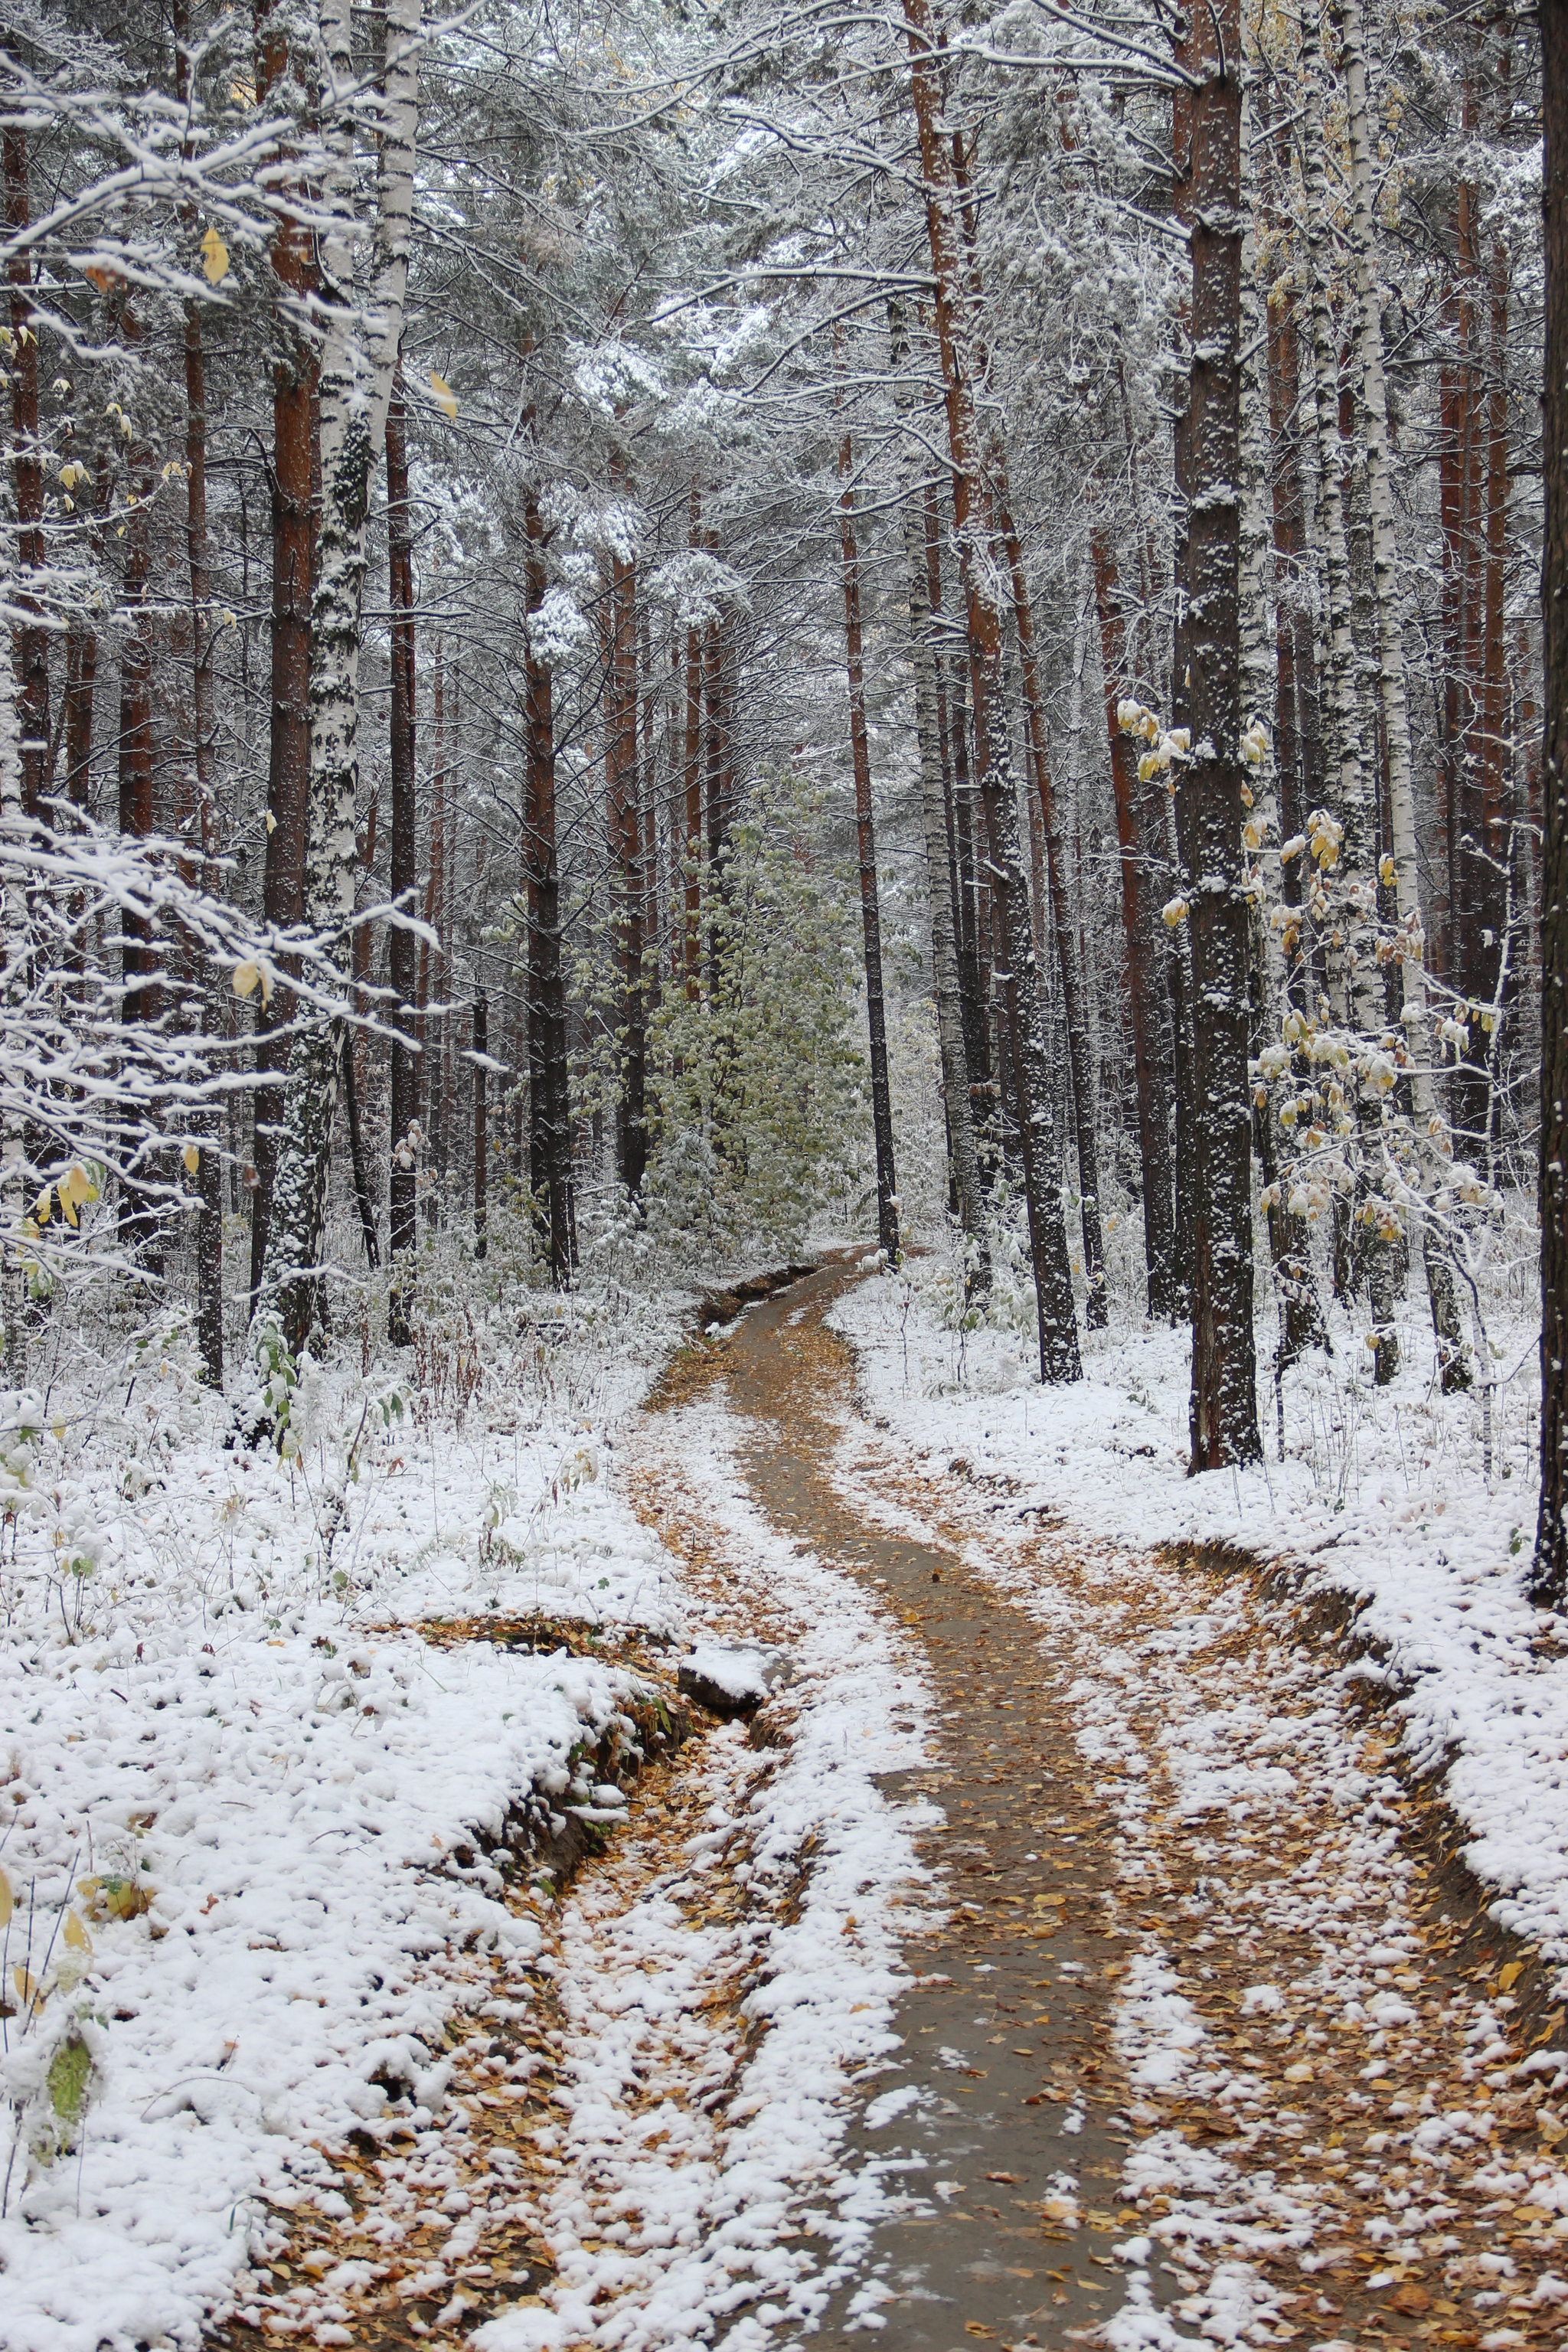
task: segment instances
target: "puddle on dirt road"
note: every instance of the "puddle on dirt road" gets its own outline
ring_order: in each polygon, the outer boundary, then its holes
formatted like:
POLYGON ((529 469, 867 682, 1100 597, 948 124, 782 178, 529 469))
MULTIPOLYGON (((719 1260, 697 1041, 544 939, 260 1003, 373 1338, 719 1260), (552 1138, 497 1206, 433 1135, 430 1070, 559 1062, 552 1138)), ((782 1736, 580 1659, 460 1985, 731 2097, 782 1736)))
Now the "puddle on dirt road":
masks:
POLYGON ((1104 1858, 1111 1828, 1071 1738, 1066 1675, 1043 1654, 1037 1627, 967 1572, 953 1551, 879 1531, 845 1503, 826 1475, 838 1433, 819 1409, 849 1403, 849 1351, 822 1326, 819 1308, 844 1276, 832 1269, 752 1309, 712 1360, 736 1412, 754 1424, 740 1457, 754 1499, 777 1528, 830 1562, 871 1581, 918 1641, 939 1706, 930 1766, 914 1782, 945 1810, 948 1826, 927 1843, 927 1859, 943 1866, 952 1909, 949 1926, 904 1948, 913 1981, 897 2004, 901 2052, 878 2076, 846 2146, 847 2163, 873 2171, 902 2209, 879 2225, 862 2276, 837 2294, 822 2323, 829 2341, 874 2306, 886 2352, 952 2352, 963 2337, 1052 2346, 1098 2324, 1122 2300, 1110 2247, 1139 2217, 1116 2203, 1125 2136, 1109 2042, 1109 2009, 1121 1955, 1109 1931, 1117 1887, 1104 1858))

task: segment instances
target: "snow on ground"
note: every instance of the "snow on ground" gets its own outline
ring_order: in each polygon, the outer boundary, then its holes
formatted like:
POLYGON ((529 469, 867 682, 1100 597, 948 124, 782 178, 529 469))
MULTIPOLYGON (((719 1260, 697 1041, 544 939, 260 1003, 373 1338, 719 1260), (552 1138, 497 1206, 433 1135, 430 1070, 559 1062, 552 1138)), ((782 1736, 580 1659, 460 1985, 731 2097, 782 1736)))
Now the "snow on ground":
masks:
MULTIPOLYGON (((793 1555, 732 1498, 721 1414, 693 1408, 661 1423, 669 1474, 757 1567, 716 1607, 634 1515, 616 1478, 627 1418, 675 1332, 668 1315, 640 1343, 578 1329, 556 1345, 481 1339, 468 1364, 437 1366, 430 1411, 371 1379, 310 1371, 295 1415, 299 1457, 229 1444, 227 1421, 179 1350, 89 1379, 0 1398, 5 1642, 0 1652, 0 1866, 10 1892, 0 2078, 0 2347, 16 2352, 192 2343, 277 2244, 277 2209, 346 2215, 331 2151, 396 2103, 401 2124, 437 2146, 449 2074, 444 2025, 486 1952, 510 1961, 524 2000, 550 1930, 505 1888, 482 1847, 523 1791, 593 1807, 595 1794, 573 1751, 613 1722, 636 1676, 595 1658, 419 1638, 420 1622, 528 1615, 635 1628, 671 1644, 748 1633, 787 1647, 796 1679, 772 1702, 791 1719, 793 1746, 766 1770, 739 1728, 713 1739, 711 1817, 656 1899, 607 1924, 574 1910, 552 1964, 556 1993, 574 2026, 575 2146, 560 2151, 561 2315, 518 2311, 506 2341, 555 2341, 616 2264, 626 2345, 743 2300, 760 2277, 776 2299, 738 2323, 746 2339, 811 2306, 823 2246, 848 2261, 876 2202, 836 2167, 847 2080, 886 2044, 901 1909, 919 1876, 909 1828, 868 1779, 921 1743, 889 1725, 921 1704, 888 1633, 849 1587, 793 1555), (698 1885, 739 1834, 748 1875, 793 1892, 752 1933, 740 2088, 686 2165, 647 2148, 611 2078, 668 2030, 734 1937, 681 1928, 671 1890, 698 1885), (573 2181, 632 2182, 646 2215, 637 2246, 584 2250, 573 2181), (786 2205, 816 2211, 813 2249, 774 2243, 786 2205)), ((320 2296, 300 2324, 328 2343, 331 2318, 320 2296)), ((642 2064, 619 2088, 642 2098, 642 2064)))
MULTIPOLYGON (((715 1738, 702 1768, 715 1784, 706 1828, 644 1900, 601 1919, 582 1901, 568 1907, 567 1936, 581 1944, 568 2050, 569 2180, 551 2204, 546 2231, 563 2265, 550 2343, 594 2340, 634 2352, 703 2340, 717 2319, 739 2352, 812 2318, 860 2255, 883 2202, 876 2180, 841 2161, 847 2086, 893 2046, 892 2007, 903 1978, 899 1945, 929 1884, 913 1836, 938 1816, 921 1801, 890 1801, 873 1778, 919 1764, 931 1701, 891 1614, 831 1567, 795 1551, 747 1501, 734 1453, 738 1427, 719 1397, 687 1405, 643 1426, 638 1456, 693 1530, 722 1539, 723 1575, 702 1603, 713 1640, 733 1635, 736 1615, 786 1656, 792 1674, 770 1702, 789 1744, 749 1756, 734 1729, 715 1738), (738 1838, 749 1910, 729 1927, 682 1927, 676 1905, 738 1838), (702 1937, 716 1945, 706 1973, 742 1975, 751 1986, 738 2004, 747 2040, 741 2057, 695 2014, 685 1982, 701 1965, 702 1937), (732 2084, 714 2119, 701 2114, 704 2068, 732 2084), (646 2145, 661 2129, 673 2135, 656 2156, 646 2145), (575 2184, 588 2178, 599 2185, 590 2206, 575 2184)), ((532 2313, 495 2320, 475 2337, 487 2352, 531 2352, 547 2323, 532 2313)))
POLYGON ((437 1653, 407 1628, 424 1617, 535 1612, 674 1630, 681 1606, 670 1563, 611 1491, 614 1426, 647 1376, 648 1352, 579 1346, 571 1363, 496 1343, 446 1385, 444 1411, 426 1419, 383 1383, 311 1371, 297 1412, 300 1459, 223 1443, 229 1425, 177 1348, 128 1372, 113 1357, 48 1391, 1 1395, 0 1856, 5 2009, 0 2086, 0 2343, 14 2352, 88 2352, 101 2342, 194 2342, 203 2315, 221 2305, 263 2209, 309 2199, 334 2210, 331 2146, 405 2088, 421 2108, 440 2104, 446 1957, 475 1944, 527 1957, 539 1930, 499 1902, 502 1882, 466 1843, 528 1788, 583 1797, 571 1751, 615 1718, 628 1675, 587 1658, 510 1654, 481 1642, 437 1653))
MULTIPOLYGON (((864 1400, 888 1434, 850 1426, 835 1457, 835 1483, 867 1515, 916 1535, 937 1524, 968 1566, 1028 1611, 1062 1675, 1076 1742, 1114 1820, 1101 1895, 1124 1946, 1112 2021, 1134 2129, 1121 2180, 1143 2223, 1115 2250, 1125 2267, 1125 2302, 1101 2332, 1117 2352, 1177 2352, 1195 2340, 1261 2344, 1306 2326, 1329 2352, 1349 2281, 1448 2324, 1467 2295, 1489 2348, 1559 2340, 1568 2180, 1555 2156, 1566 2127, 1552 2102, 1568 2084, 1568 2053, 1521 2047, 1510 1993, 1450 1974, 1418 1896, 1419 1866, 1405 1848, 1387 1738, 1344 1706, 1344 1672, 1324 1674, 1291 1601, 1154 1549, 1175 1519, 1187 1536, 1254 1539, 1260 1517, 1247 1481, 1225 1482, 1236 1510, 1199 1520, 1170 1434, 1153 1457, 1132 1454, 1127 1439, 1176 1409, 1142 1363, 1138 1421, 1103 1377, 1060 1399, 1004 1385, 1006 1359, 997 1349, 983 1397, 942 1392, 945 1338, 908 1285, 882 1278, 852 1290, 831 1312, 859 1347, 864 1400), (963 1461, 992 1475, 984 1486, 952 1473, 963 1461)), ((1385 1623, 1399 1624, 1401 1559, 1385 1559, 1348 1494, 1332 1574, 1347 1556, 1385 1623)), ((1271 1548, 1312 1518, 1286 1466, 1271 1548)), ((1487 1751, 1459 1758, 1469 1776, 1511 1769, 1506 1726, 1487 1751)), ((1554 1856, 1542 1839, 1533 1851, 1536 1890, 1552 1896, 1554 1856)), ((1407 1728, 1429 1739, 1420 1688, 1405 1696, 1407 1728)), ((1498 1571, 1506 1608, 1524 1607, 1507 1570, 1498 1571)), ((1486 1738, 1490 1718, 1478 1702, 1466 1717, 1486 1738)), ((1525 1822, 1528 1792, 1517 1792, 1509 1818, 1525 1822)))
POLYGON ((1568 1623, 1532 1609, 1524 1591, 1534 1525, 1533 1347, 1521 1318, 1496 1318, 1497 1358, 1514 1368, 1495 1393, 1493 1478, 1482 1476, 1479 1402, 1434 1394, 1431 1341, 1415 1296, 1406 1302, 1402 1373, 1382 1392, 1359 1377, 1358 1333, 1336 1318, 1334 1358, 1313 1357, 1285 1377, 1283 1461, 1267 1409, 1273 1315, 1259 1316, 1258 1346, 1268 1459, 1254 1470, 1187 1477, 1188 1341, 1185 1332, 1147 1329, 1089 1335, 1082 1383, 1046 1391, 1034 1375, 1028 1339, 1010 1330, 952 1328, 950 1274, 935 1255, 855 1286, 831 1317, 860 1351, 867 1407, 939 1460, 1016 1483, 1019 1501, 1059 1511, 1070 1526, 1132 1546, 1228 1543, 1309 1566, 1309 1590, 1339 1591, 1358 1603, 1357 1631, 1381 1649, 1412 1759, 1424 1769, 1447 1759, 1443 1792, 1469 1834, 1463 1859, 1498 1895, 1493 1916, 1563 1967, 1556 1991, 1568 1995, 1568 1661, 1541 1637, 1568 1638, 1568 1623))

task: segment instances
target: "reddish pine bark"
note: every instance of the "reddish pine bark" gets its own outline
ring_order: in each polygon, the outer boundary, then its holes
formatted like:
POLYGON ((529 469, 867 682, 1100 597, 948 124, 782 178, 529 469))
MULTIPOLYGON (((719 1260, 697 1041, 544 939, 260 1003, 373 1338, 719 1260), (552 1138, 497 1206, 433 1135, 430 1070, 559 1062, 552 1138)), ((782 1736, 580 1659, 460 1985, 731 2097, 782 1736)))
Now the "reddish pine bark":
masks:
POLYGON ((1541 1490, 1531 1592, 1539 1603, 1560 1608, 1568 1601, 1568 0, 1540 0, 1542 80, 1545 335, 1542 446, 1545 526, 1542 593, 1544 700, 1542 790, 1544 819, 1542 935, 1542 1119, 1540 1150, 1542 1287, 1541 1490))

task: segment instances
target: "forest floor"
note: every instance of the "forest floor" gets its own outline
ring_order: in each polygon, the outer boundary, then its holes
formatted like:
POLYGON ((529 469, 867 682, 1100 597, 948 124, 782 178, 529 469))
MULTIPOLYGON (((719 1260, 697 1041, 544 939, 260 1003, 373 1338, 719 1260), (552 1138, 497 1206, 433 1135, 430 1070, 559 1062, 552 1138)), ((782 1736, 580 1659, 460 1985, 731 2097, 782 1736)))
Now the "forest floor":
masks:
MULTIPOLYGON (((1354 1656, 1346 1614, 1241 1551, 1169 1535, 1129 1460, 1121 1515, 1143 1513, 1143 1541, 1005 1466, 1007 1410, 1046 1420, 1049 1402, 933 1396, 909 1378, 912 1301, 839 1260, 680 1351, 617 1446, 616 1494, 683 1570, 687 1635, 752 1648, 782 1672, 750 1724, 692 1715, 693 1737, 603 1798, 604 1843, 558 1903, 507 1889, 521 1930, 449 1958, 448 2097, 379 2119, 333 2157, 335 2196, 279 2210, 226 2335, 374 2346, 467 2340, 487 2352, 837 2340, 869 2328, 894 2352, 956 2352, 961 2342, 1165 2347, 1184 2341, 1500 2347, 1562 2342, 1568 2305, 1568 2106, 1552 1967, 1500 1926, 1453 1853, 1468 1829, 1451 1791, 1414 1781, 1384 1667, 1354 1656)), ((616 1669, 668 1691, 673 1657, 628 1626, 616 1669)), ((1511 1885, 1521 1925, 1550 1909, 1546 1853, 1511 1885)))

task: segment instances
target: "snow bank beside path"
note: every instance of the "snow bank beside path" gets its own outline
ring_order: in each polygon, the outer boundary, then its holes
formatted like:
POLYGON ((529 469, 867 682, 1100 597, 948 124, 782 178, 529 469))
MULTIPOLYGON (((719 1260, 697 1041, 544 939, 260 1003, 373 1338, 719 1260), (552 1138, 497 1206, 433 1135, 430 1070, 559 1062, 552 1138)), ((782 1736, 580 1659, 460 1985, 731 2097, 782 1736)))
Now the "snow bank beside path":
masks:
POLYGON ((0 2345, 7 2352, 77 2352, 166 2340, 191 2346, 268 2226, 262 2202, 339 2209, 330 2150, 398 2101, 404 2116, 437 2105, 444 2089, 445 1956, 477 1945, 530 1958, 538 1932, 500 1903, 501 1882, 467 1837, 500 1827, 510 1802, 531 1786, 569 1801, 575 1746, 612 1722, 631 1677, 591 1658, 507 1653, 480 1640, 436 1649, 411 1629, 420 1619, 538 1613, 675 1629, 680 1612, 668 1562, 599 1475, 612 1448, 614 1385, 600 1381, 591 1409, 496 1378, 460 1423, 417 1424, 351 1382, 311 1375, 300 1461, 222 1448, 219 1410, 175 1361, 139 1372, 129 1404, 0 1396, 0 1862, 16 1906, 4 1932, 5 2051, 0 2062, 0 2345))
POLYGON ((1228 1475, 1186 1476, 1188 1353, 1184 1333, 1156 1331, 1098 1340, 1080 1385, 1042 1391, 1011 1336, 981 1330, 960 1340, 937 1319, 918 1263, 912 1279, 872 1276, 847 1292, 829 1318, 859 1350, 866 1406, 940 1462, 1005 1481, 1021 1516, 1046 1509, 1083 1528, 1131 1545, 1228 1543, 1308 1564, 1317 1588, 1351 1593, 1361 1605, 1357 1630, 1384 1647, 1409 1754, 1423 1768, 1448 1758, 1443 1791, 1468 1833, 1464 1860, 1498 1895, 1492 1915, 1562 1967, 1555 1991, 1568 1997, 1568 1657, 1532 1648, 1548 1631, 1568 1641, 1568 1622, 1533 1610, 1524 1593, 1534 1515, 1528 1422, 1500 1433, 1493 1492, 1486 1491, 1469 1406, 1429 1398, 1426 1366, 1409 1363, 1395 1386, 1376 1393, 1318 1360, 1289 1377, 1286 1460, 1228 1475))

